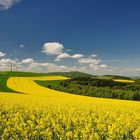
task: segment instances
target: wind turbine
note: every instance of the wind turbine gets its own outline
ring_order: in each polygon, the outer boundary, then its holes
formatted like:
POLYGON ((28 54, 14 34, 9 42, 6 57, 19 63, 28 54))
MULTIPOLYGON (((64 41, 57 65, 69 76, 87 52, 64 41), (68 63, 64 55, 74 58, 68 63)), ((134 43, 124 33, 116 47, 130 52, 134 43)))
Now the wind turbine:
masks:
POLYGON ((13 71, 12 58, 12 54, 10 54, 10 71, 12 72, 13 71))

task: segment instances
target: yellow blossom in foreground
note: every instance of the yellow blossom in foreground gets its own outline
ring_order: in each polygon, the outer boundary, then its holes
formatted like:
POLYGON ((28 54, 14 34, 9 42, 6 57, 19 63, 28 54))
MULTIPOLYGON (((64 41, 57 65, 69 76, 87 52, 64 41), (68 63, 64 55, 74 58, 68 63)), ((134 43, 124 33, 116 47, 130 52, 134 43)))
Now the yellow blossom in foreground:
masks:
POLYGON ((33 80, 63 80, 67 79, 66 77, 56 76, 50 76, 46 77, 11 77, 7 83, 8 87, 20 93, 0 93, 0 139, 5 140, 56 140, 115 140, 140 140, 140 102, 108 99, 96 98, 74 95, 42 87, 36 84, 33 80))

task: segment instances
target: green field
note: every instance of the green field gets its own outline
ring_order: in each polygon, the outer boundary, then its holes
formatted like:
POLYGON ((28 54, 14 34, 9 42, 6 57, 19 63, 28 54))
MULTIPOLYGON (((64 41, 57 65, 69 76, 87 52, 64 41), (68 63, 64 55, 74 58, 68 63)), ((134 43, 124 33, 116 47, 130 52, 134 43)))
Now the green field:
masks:
POLYGON ((9 78, 10 77, 26 77, 31 76, 29 77, 34 76, 44 76, 45 74, 36 73, 26 72, 0 72, 0 92, 16 92, 12 90, 7 87, 7 81, 9 78))
POLYGON ((25 72, 8 72, 4 71, 6 72, 0 72, 0 92, 16 92, 8 88, 6 84, 9 77, 27 77, 42 76, 55 75, 59 75, 68 77, 72 78, 77 77, 89 77, 93 76, 85 73, 77 72, 63 72, 47 73, 41 73, 25 72))
POLYGON ((134 83, 123 83, 115 82, 111 79, 118 79, 131 80, 131 78, 122 76, 109 75, 99 76, 94 76, 89 74, 78 72, 65 72, 45 73, 41 73, 23 72, 0 72, 0 92, 16 92, 13 90, 8 88, 7 85, 7 80, 11 77, 26 77, 43 76, 56 75, 65 76, 71 78, 71 80, 61 81, 36 81, 36 83, 42 86, 50 88, 57 90, 66 92, 68 93, 81 95, 95 97, 110 98, 117 99, 136 100, 140 100, 140 82, 137 78, 134 83))

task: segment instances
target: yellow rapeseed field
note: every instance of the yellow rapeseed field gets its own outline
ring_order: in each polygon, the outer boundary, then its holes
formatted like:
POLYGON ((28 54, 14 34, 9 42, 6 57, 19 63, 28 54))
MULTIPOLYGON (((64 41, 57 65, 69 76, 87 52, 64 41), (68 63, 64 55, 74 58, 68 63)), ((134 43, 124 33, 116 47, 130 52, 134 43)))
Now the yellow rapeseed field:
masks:
POLYGON ((140 140, 140 102, 109 99, 96 98, 74 95, 42 87, 36 84, 33 80, 63 80, 67 79, 66 77, 56 76, 49 76, 45 77, 11 77, 7 83, 8 87, 20 93, 0 93, 0 139, 5 140, 69 140, 140 140))
POLYGON ((114 79, 112 80, 116 82, 129 83, 134 83, 135 81, 134 80, 130 80, 120 79, 114 79))

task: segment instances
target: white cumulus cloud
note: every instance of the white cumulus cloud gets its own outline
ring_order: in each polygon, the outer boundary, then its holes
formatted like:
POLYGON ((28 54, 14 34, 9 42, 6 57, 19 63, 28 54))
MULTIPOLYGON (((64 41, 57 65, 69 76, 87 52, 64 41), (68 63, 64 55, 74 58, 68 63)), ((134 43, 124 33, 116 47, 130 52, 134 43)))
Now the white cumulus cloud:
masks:
POLYGON ((82 54, 75 54, 70 57, 72 58, 78 59, 85 56, 82 54))
POLYGON ((24 48, 24 45, 22 44, 21 43, 19 47, 21 48, 24 48))
POLYGON ((13 6, 15 4, 21 0, 0 0, 0 10, 6 10, 13 6))
POLYGON ((0 52, 0 58, 4 57, 6 54, 2 52, 0 52))
POLYGON ((93 54, 92 53, 91 57, 95 58, 99 56, 97 54, 93 54))
POLYGON ((101 61, 100 59, 86 58, 82 58, 77 61, 81 64, 91 64, 91 63, 95 65, 99 64, 101 61))
POLYGON ((14 67, 16 63, 16 61, 15 60, 5 59, 4 58, 0 60, 0 71, 6 70, 10 70, 11 68, 11 62, 14 67))
POLYGON ((94 70, 95 71, 99 70, 99 65, 97 65, 92 63, 90 64, 89 65, 90 70, 94 70))
POLYGON ((107 68, 107 65, 106 64, 102 64, 101 63, 100 68, 107 68))
POLYGON ((47 55, 61 55, 59 54, 63 53, 64 46, 61 44, 57 42, 51 42, 49 43, 45 43, 43 46, 42 52, 46 54, 47 55))
POLYGON ((27 64, 33 63, 35 61, 31 58, 26 58, 28 59, 24 59, 23 58, 22 63, 27 64))
POLYGON ((46 54, 47 55, 54 55, 55 57, 55 61, 59 61, 66 58, 80 59, 81 58, 85 56, 82 54, 71 54, 67 53, 73 50, 70 49, 67 49, 65 50, 64 46, 58 42, 49 42, 47 43, 46 43, 43 45, 42 52, 46 54))
POLYGON ((63 53, 59 55, 58 55, 56 59, 62 59, 69 58, 71 56, 67 53, 63 53))

